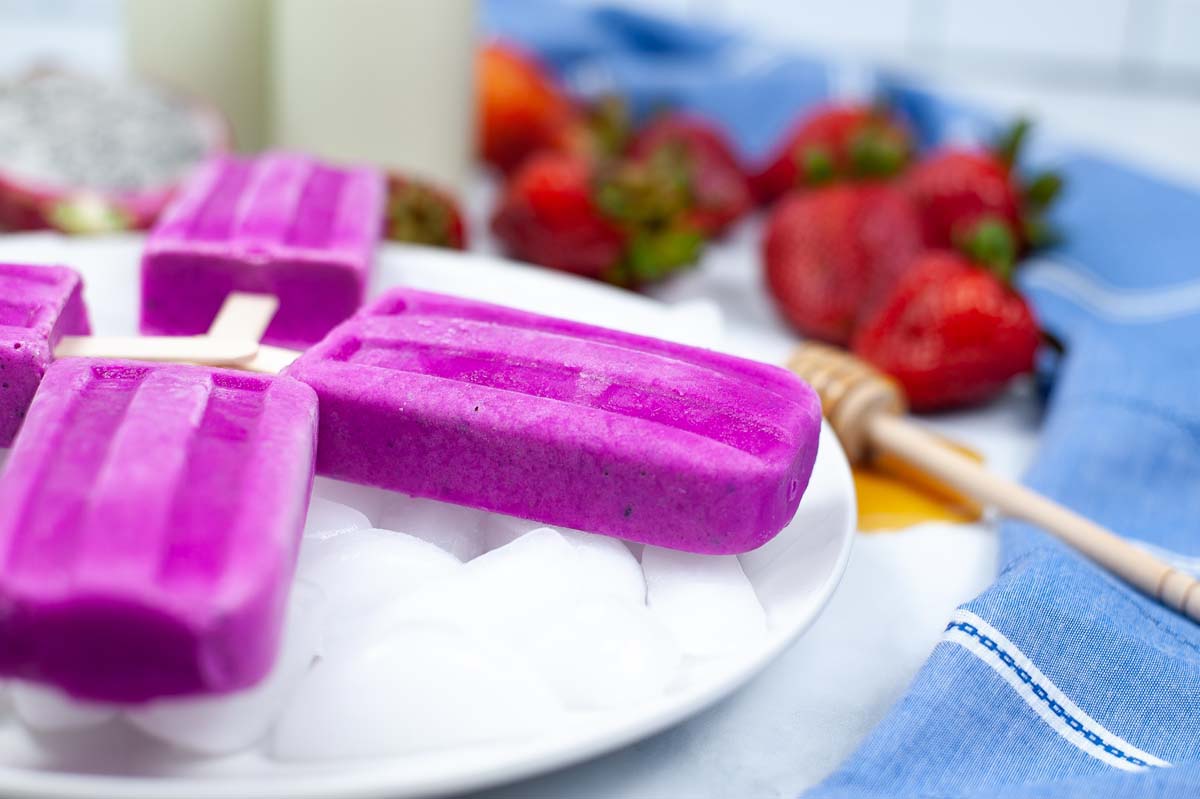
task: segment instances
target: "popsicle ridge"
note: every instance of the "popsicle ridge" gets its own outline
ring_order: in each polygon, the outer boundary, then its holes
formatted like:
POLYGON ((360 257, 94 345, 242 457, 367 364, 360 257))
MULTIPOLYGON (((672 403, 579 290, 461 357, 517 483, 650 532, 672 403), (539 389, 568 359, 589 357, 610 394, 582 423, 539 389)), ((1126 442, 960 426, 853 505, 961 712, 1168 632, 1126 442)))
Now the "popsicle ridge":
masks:
POLYGON ((235 231, 242 216, 243 198, 253 176, 250 163, 235 158, 222 157, 218 163, 224 168, 214 171, 211 192, 207 197, 202 197, 194 216, 190 220, 185 217, 180 222, 186 229, 186 236, 194 240, 208 240, 219 241, 229 236, 235 231))
POLYGON ((119 389, 116 380, 138 383, 146 371, 135 368, 105 380, 93 381, 87 373, 75 379, 74 384, 77 399, 71 403, 66 395, 54 396, 31 407, 29 424, 37 426, 41 424, 39 416, 63 418, 63 422, 43 444, 48 450, 71 454, 61 459, 38 458, 27 465, 14 460, 13 469, 27 469, 28 491, 21 504, 12 504, 12 527, 23 531, 20 535, 3 537, 3 569, 31 582, 35 590, 54 593, 69 585, 72 565, 77 556, 81 523, 87 507, 87 497, 79 488, 90 484, 102 468, 109 451, 112 438, 133 396, 131 391, 119 389), (34 516, 36 508, 45 509, 34 516))
POLYGON ((29 432, 12 452, 11 467, 0 484, 0 507, 17 509, 0 521, 0 599, 7 611, 0 615, 0 673, 55 683, 78 697, 131 702, 166 695, 222 692, 248 686, 264 676, 272 661, 311 484, 315 444, 316 400, 311 390, 295 381, 194 367, 68 358, 51 366, 27 419, 29 432))
POLYGON ((622 538, 703 553, 735 553, 755 548, 780 531, 794 513, 811 473, 819 431, 819 401, 807 385, 780 369, 708 351, 447 296, 397 288, 377 300, 309 350, 285 372, 316 388, 322 406, 317 471, 330 476, 622 538))
POLYGON ((348 182, 348 175, 343 172, 320 166, 313 166, 310 171, 299 198, 294 216, 294 220, 284 240, 287 245, 297 247, 326 247, 330 245, 337 229, 337 216, 348 182))
POLYGON ((390 317, 403 315, 442 319, 480 322, 548 334, 558 334, 623 347, 632 347, 644 352, 682 361, 723 374, 744 377, 786 399, 795 401, 797 394, 794 376, 784 369, 734 356, 622 331, 538 314, 489 303, 467 301, 451 296, 411 289, 386 293, 362 309, 358 315, 362 317, 390 317))
POLYGON ((774 420, 787 418, 798 401, 731 377, 711 365, 650 355, 633 349, 556 333, 508 327, 498 335, 493 324, 456 318, 451 326, 432 330, 417 316, 365 319, 359 337, 348 340, 332 354, 335 359, 373 367, 414 373, 576 405, 583 412, 592 411, 623 415, 704 437, 753 455, 765 455, 791 438, 774 420), (750 401, 773 410, 751 419, 737 410, 750 401), (514 363, 510 352, 529 352, 514 363))

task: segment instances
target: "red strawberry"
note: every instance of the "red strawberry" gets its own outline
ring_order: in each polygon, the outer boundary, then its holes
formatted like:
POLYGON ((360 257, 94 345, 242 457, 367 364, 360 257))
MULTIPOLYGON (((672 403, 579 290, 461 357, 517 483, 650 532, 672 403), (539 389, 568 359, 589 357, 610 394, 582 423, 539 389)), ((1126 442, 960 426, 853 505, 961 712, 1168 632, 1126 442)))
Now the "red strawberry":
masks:
POLYGON ((1041 334, 1025 300, 993 274, 951 251, 928 251, 915 260, 887 299, 854 335, 853 351, 902 383, 912 409, 924 411, 948 408, 981 402, 997 395, 1014 376, 1031 371, 1041 334))
POLYGON ((477 58, 477 111, 481 134, 480 149, 485 160, 506 173, 510 172, 533 152, 557 145, 574 116, 571 104, 559 86, 536 60, 508 44, 494 43, 484 47, 477 58))
POLYGON ((530 157, 509 182, 492 220, 493 230, 512 255, 527 261, 578 274, 599 277, 615 267, 624 255, 626 235, 616 223, 602 212, 595 199, 594 168, 586 159, 559 153, 543 153, 530 157))
POLYGON ((907 199, 898 191, 882 183, 840 184, 786 197, 769 215, 764 242, 764 257, 768 287, 783 315, 802 333, 836 343, 847 343, 860 316, 882 297, 920 249, 919 219, 907 199))
POLYGON ((878 107, 861 105, 825 106, 802 119, 785 137, 761 171, 751 179, 759 202, 767 203, 796 188, 818 185, 840 178, 886 178, 899 172, 908 162, 913 147, 909 132, 894 118, 878 107))
POLYGON ((388 180, 388 196, 385 226, 385 236, 391 240, 457 249, 464 249, 466 242, 465 228, 462 213, 456 201, 451 195, 432 185, 396 174, 390 174, 388 180))
POLYGON ((600 165, 577 155, 549 152, 532 156, 512 178, 493 218, 493 230, 511 254, 531 262, 632 287, 655 281, 697 260, 703 237, 686 216, 686 187, 674 181, 674 174, 651 165, 627 160, 600 165))
POLYGON ((666 114, 654 120, 638 134, 630 148, 631 156, 640 160, 659 159, 675 165, 682 173, 691 197, 690 217, 696 226, 710 236, 718 236, 750 209, 752 202, 749 184, 728 140, 716 126, 700 118, 683 114, 666 114))
POLYGON ((1014 170, 1018 149, 1028 129, 1027 122, 1016 125, 995 150, 947 148, 934 153, 908 170, 900 184, 916 205, 921 216, 924 241, 930 248, 957 248, 969 253, 973 259, 1003 270, 1009 268, 1021 249, 1042 244, 1045 233, 1039 216, 1061 188, 1061 181, 1053 174, 1041 175, 1023 189, 1014 170))
POLYGON ((684 113, 674 112, 660 115, 652 120, 639 132, 629 150, 635 156, 644 156, 663 146, 680 145, 686 147, 690 155, 704 154, 714 162, 740 173, 741 166, 726 135, 714 124, 700 117, 684 113))

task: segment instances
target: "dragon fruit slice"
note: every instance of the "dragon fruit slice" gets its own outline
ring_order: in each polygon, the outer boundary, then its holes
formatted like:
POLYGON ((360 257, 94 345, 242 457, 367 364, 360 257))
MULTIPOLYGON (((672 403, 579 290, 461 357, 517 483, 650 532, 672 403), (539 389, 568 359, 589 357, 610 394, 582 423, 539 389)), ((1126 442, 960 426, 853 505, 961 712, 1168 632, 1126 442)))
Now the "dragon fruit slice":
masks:
POLYGON ((48 228, 77 233, 148 228, 193 166, 230 145, 229 126, 213 108, 151 84, 131 82, 106 82, 62 72, 41 72, 0 86, 0 229, 30 230, 48 228))

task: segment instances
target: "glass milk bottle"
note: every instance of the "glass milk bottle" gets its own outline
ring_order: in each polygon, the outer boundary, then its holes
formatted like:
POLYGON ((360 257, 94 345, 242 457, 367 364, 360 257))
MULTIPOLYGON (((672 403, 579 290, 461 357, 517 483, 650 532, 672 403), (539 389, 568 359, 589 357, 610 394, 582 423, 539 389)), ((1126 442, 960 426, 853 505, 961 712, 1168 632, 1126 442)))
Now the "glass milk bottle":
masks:
POLYGON ((474 144, 473 86, 475 30, 475 0, 337 0, 274 0, 270 37, 272 139, 277 145, 307 151, 338 160, 375 163, 423 177, 456 189, 463 188, 474 144))
POLYGON ((268 144, 267 83, 267 32, 271 7, 270 0, 124 0, 126 47, 130 66, 139 74, 164 83, 215 105, 230 121, 238 148, 251 152, 268 144))

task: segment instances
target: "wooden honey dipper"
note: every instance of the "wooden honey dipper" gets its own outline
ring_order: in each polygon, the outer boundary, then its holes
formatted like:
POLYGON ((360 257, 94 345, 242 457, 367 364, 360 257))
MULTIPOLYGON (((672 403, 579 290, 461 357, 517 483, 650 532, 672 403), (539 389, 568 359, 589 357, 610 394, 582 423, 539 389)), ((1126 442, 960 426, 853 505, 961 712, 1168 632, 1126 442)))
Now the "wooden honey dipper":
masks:
POLYGON ((1024 486, 997 475, 943 443, 933 435, 904 417, 907 409, 902 392, 894 382, 853 355, 826 345, 807 343, 798 347, 789 360, 788 367, 811 384, 822 400, 823 410, 852 462, 869 459, 876 454, 886 454, 909 463, 967 495, 1012 517, 1037 525, 1138 590, 1200 623, 1200 581, 1128 542, 1112 532, 1024 486))

